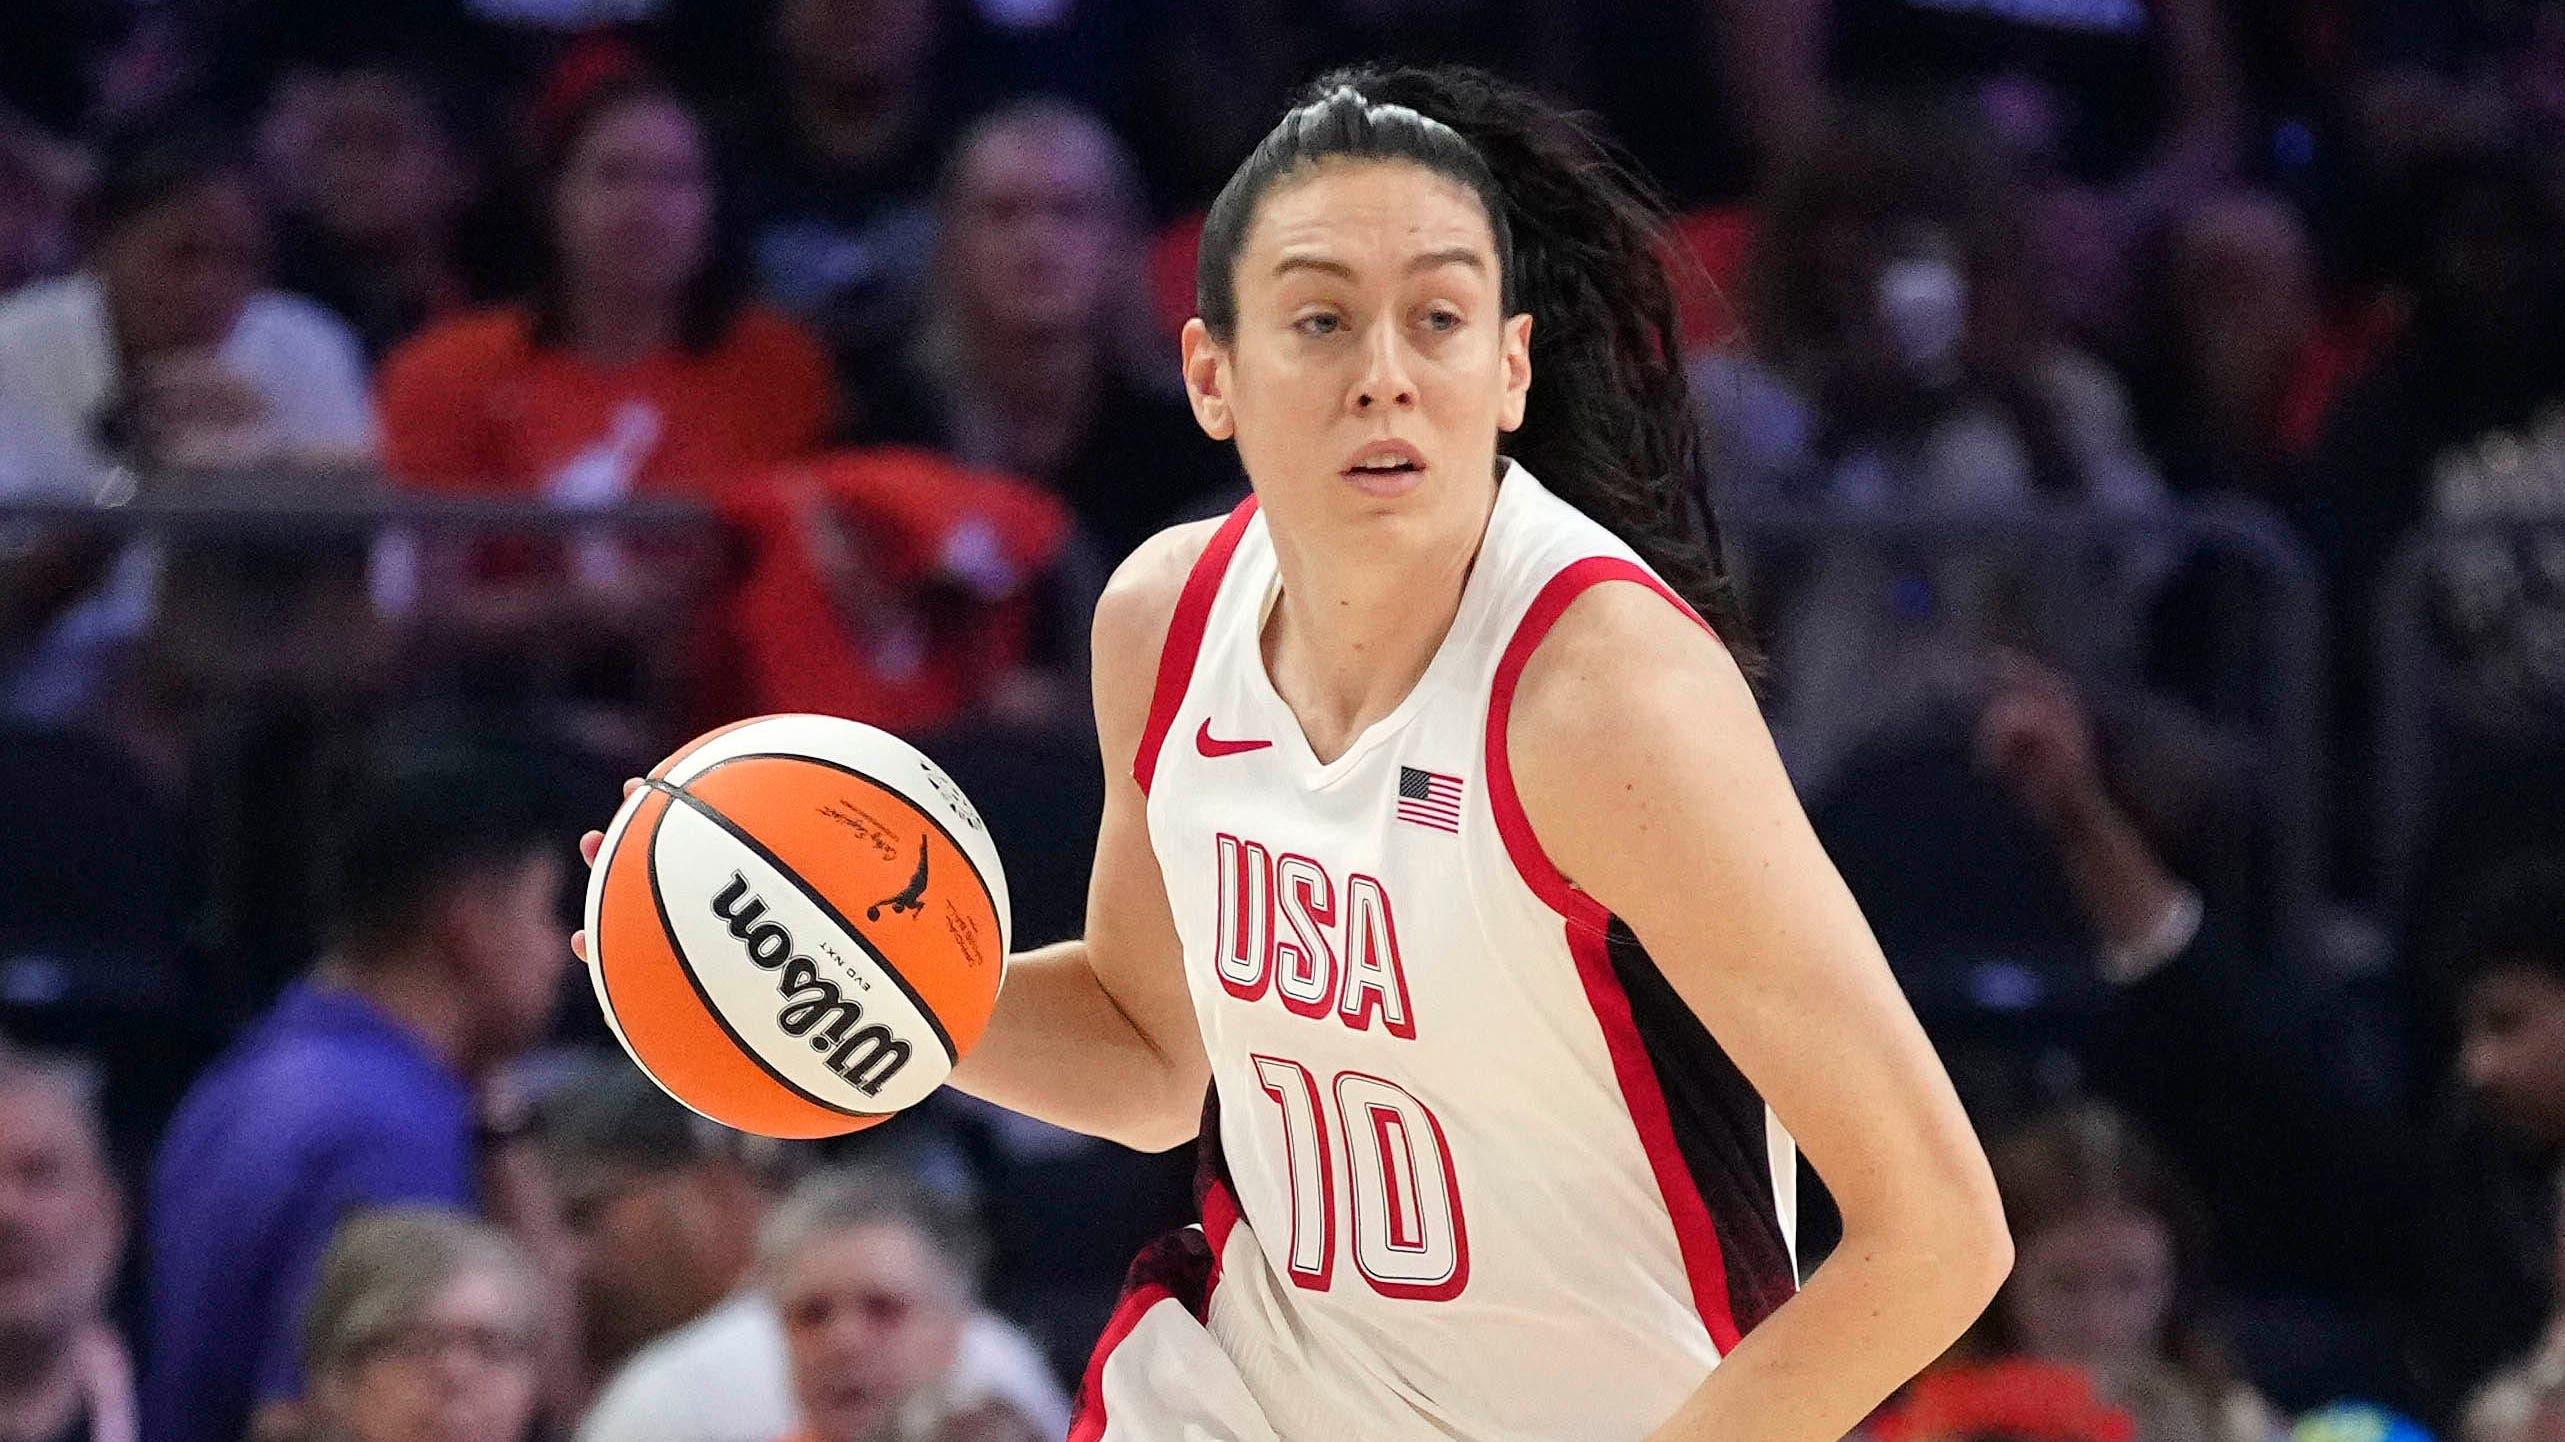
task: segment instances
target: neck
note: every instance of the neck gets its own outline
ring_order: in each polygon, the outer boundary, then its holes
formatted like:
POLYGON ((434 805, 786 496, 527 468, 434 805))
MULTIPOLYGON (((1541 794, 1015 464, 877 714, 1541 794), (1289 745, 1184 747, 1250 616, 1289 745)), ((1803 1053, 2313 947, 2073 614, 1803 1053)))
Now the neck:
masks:
POLYGON ((633 363, 676 342, 679 302, 675 296, 650 293, 601 281, 571 284, 565 303, 566 338, 571 348, 600 364, 612 366, 633 363))
POLYGON ((1460 528, 1415 545, 1387 546, 1352 538, 1291 538, 1273 529, 1283 590, 1262 642, 1269 674, 1323 763, 1339 755, 1369 726, 1396 708, 1415 687, 1449 633, 1492 509, 1492 497, 1468 514, 1460 528))
POLYGON ((0 1351, 0 1442, 35 1442, 55 1436, 72 1421, 84 1400, 74 1335, 37 1341, 20 1337, 18 1345, 0 1351))
POLYGON ((386 955, 366 958, 364 966, 342 956, 325 960, 315 971, 317 981, 358 996, 414 1034, 429 1051, 461 1076, 477 1081, 487 1062, 474 1044, 459 989, 437 976, 435 961, 424 955, 386 955))

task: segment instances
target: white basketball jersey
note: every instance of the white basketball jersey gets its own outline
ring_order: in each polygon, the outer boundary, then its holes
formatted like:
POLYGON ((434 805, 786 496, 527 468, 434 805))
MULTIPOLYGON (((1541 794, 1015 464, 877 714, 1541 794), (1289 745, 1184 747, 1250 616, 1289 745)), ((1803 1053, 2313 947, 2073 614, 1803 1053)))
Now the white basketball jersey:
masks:
POLYGON ((1205 1223, 1214 1282, 1201 1316, 1278 1438, 1637 1439, 1665 1420, 1736 1340, 1794 1291, 1794 1144, 1623 927, 1549 865, 1521 814, 1505 757, 1505 723, 1522 665, 1575 594, 1606 580, 1647 584, 1679 603, 1622 542, 1510 464, 1450 631, 1410 696, 1329 763, 1318 762, 1263 665, 1260 636, 1280 588, 1274 548, 1251 500, 1217 533, 1178 603, 1137 768, 1215 1084, 1205 1223))

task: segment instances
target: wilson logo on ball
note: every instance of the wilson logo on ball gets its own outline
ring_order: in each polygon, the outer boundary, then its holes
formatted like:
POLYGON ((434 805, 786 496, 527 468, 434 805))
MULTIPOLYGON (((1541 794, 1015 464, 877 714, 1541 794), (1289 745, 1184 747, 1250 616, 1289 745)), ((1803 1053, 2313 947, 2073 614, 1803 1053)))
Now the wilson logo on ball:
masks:
POLYGON ((777 973, 776 985, 783 1002, 775 1023, 788 1035, 807 1038, 814 1052, 830 1052, 826 1066, 866 1095, 874 1096, 911 1060, 912 1047, 879 1024, 861 1025, 865 1010, 858 999, 844 994, 837 983, 821 976, 813 959, 796 953, 790 930, 767 918, 768 904, 753 892, 744 875, 734 871, 727 886, 711 903, 712 912, 742 945, 750 961, 760 969, 777 973))

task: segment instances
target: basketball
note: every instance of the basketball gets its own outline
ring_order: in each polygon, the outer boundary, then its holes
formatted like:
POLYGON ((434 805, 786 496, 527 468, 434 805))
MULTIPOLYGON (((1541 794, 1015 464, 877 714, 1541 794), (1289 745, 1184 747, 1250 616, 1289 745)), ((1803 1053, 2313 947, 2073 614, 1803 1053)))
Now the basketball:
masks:
POLYGON ((739 722, 701 737, 658 766, 615 815, 596 859, 585 904, 591 978, 608 1024, 640 1069, 691 1110, 738 1130, 782 1138, 818 1138, 861 1130, 926 1098, 982 1034, 1000 990, 1010 938, 1009 901, 998 854, 976 810, 938 766, 907 743, 868 725, 821 715, 776 715, 739 722))

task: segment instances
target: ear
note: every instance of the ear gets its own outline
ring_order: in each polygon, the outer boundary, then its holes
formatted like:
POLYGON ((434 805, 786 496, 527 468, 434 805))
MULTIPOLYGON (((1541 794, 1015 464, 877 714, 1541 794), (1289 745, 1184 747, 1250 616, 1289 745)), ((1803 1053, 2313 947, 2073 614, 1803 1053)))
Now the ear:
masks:
POLYGON ((1501 336, 1501 366, 1504 390, 1500 411, 1500 431, 1513 432, 1523 424, 1531 378, 1530 340, 1533 317, 1525 313, 1511 317, 1505 322, 1501 336))
POLYGON ((1230 388, 1231 380, 1228 350, 1211 335, 1204 321, 1197 317, 1187 321, 1180 336, 1182 367, 1190 403, 1202 430, 1214 440, 1227 441, 1235 436, 1235 419, 1231 409, 1230 388))

